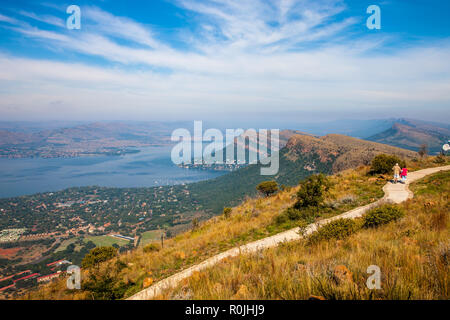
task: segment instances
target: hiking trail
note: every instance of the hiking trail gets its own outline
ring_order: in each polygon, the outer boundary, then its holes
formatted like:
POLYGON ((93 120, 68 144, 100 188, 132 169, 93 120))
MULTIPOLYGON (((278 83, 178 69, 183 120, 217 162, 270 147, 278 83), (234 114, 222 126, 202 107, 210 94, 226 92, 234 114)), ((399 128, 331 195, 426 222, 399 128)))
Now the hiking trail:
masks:
POLYGON ((442 171, 450 170, 450 165, 433 168, 429 168, 409 173, 406 184, 400 183, 394 184, 389 182, 383 187, 384 197, 375 202, 346 212, 328 219, 321 220, 312 224, 308 225, 302 235, 298 234, 299 227, 231 249, 216 255, 200 263, 190 267, 158 282, 128 298, 127 300, 150 300, 162 293, 166 289, 175 287, 183 280, 190 277, 196 271, 200 271, 213 266, 225 258, 234 257, 243 254, 251 253, 268 248, 274 247, 282 242, 289 241, 298 240, 316 231, 319 227, 337 219, 348 218, 352 219, 360 217, 367 211, 384 203, 401 203, 413 197, 413 193, 409 190, 408 185, 412 182, 419 180, 426 176, 442 171))

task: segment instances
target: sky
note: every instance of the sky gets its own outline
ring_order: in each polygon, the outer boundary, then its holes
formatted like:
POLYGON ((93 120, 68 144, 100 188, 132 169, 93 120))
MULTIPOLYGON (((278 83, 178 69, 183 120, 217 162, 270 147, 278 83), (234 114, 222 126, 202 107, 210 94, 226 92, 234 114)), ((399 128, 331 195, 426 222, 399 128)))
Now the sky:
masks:
POLYGON ((450 114, 450 1, 432 0, 369 0, 132 0, 48 1, 2 0, 0 10, 0 119, 5 120, 138 120, 284 119, 288 121, 329 120, 341 118, 356 118, 361 119, 403 117, 448 122, 450 114), (74 3, 81 9, 81 30, 67 29, 67 8, 74 3), (381 29, 369 29, 366 25, 369 5, 378 5, 381 11, 381 29))

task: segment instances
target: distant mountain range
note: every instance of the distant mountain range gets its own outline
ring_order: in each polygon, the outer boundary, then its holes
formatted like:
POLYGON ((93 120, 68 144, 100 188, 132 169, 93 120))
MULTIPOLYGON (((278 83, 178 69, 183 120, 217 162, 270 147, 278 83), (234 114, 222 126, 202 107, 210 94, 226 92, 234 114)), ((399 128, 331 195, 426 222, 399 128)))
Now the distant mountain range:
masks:
POLYGON ((0 157, 16 158, 29 157, 44 157, 48 158, 61 157, 70 157, 97 154, 115 155, 130 152, 135 148, 156 145, 167 145, 170 141, 170 137, 173 130, 180 127, 192 125, 188 123, 136 122, 130 123, 124 122, 94 122, 96 123, 83 124, 70 127, 59 127, 52 129, 36 131, 37 126, 25 127, 21 131, 19 126, 0 124, 0 153, 0 157), (1 128, 7 128, 10 130, 1 130, 1 128))
POLYGON ((409 119, 399 119, 394 122, 390 128, 380 133, 374 135, 367 138, 367 140, 373 141, 412 150, 418 151, 421 145, 426 144, 431 154, 432 153, 437 153, 441 150, 443 145, 450 139, 450 125, 409 119))
MULTIPOLYGON (((133 152, 142 147, 156 145, 166 145, 171 143, 170 139, 172 131, 178 128, 186 128, 192 132, 193 122, 146 122, 117 121, 111 122, 80 123, 76 122, 35 123, 19 122, 0 122, 0 157, 16 158, 31 157, 71 157, 97 154, 115 155, 133 152)), ((407 119, 383 119, 381 120, 338 120, 331 122, 303 124, 299 124, 297 128, 301 130, 281 130, 280 135, 280 149, 284 146, 292 135, 299 133, 305 135, 323 136, 332 133, 341 134, 417 151, 422 144, 427 144, 431 153, 436 153, 440 151, 443 145, 450 137, 450 125, 407 119)))

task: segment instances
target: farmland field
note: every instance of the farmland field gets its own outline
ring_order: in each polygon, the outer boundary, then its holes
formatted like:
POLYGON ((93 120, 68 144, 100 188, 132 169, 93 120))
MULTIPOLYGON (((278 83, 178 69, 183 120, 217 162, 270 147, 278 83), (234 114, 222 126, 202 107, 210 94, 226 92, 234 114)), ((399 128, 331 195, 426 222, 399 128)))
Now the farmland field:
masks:
POLYGON ((161 235, 162 231, 160 230, 152 230, 143 233, 139 244, 141 246, 145 245, 153 241, 158 241, 161 239, 161 235))
POLYGON ((67 247, 68 246, 71 244, 76 242, 78 238, 71 238, 73 239, 64 240, 61 244, 55 251, 55 253, 57 252, 64 251, 67 247))
POLYGON ((98 247, 105 246, 111 246, 114 244, 118 244, 116 245, 123 246, 129 244, 129 241, 122 239, 109 236, 105 235, 106 236, 88 236, 84 238, 85 243, 86 242, 91 241, 98 247))

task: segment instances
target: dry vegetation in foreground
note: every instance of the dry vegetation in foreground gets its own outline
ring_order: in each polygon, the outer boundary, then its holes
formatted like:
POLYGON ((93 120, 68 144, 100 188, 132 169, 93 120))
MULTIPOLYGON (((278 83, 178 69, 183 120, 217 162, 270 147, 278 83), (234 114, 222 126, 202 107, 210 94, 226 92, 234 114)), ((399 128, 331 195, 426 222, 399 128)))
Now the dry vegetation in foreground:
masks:
POLYGON ((289 243, 251 255, 245 255, 224 261, 212 268, 195 274, 178 287, 164 293, 159 299, 307 299, 313 297, 327 299, 450 299, 450 238, 449 217, 450 171, 433 175, 413 184, 411 188, 415 194, 415 198, 397 206, 405 214, 401 219, 373 228, 362 228, 363 218, 356 222, 360 229, 346 238, 339 240, 335 239, 310 242, 306 239, 289 243), (380 290, 369 290, 365 284, 370 275, 366 272, 369 265, 379 265, 382 274, 380 290))
MULTIPOLYGON (((82 270, 82 290, 70 291, 66 289, 66 279, 61 279, 43 286, 20 297, 22 299, 120 299, 128 297, 138 292, 149 285, 230 248, 272 235, 285 230, 304 224, 304 221, 288 221, 280 224, 276 222, 276 218, 295 203, 295 195, 299 187, 294 187, 281 191, 272 197, 248 199, 239 206, 233 208, 231 213, 213 218, 201 224, 193 230, 186 232, 164 242, 164 249, 157 242, 119 256, 101 264, 95 268, 82 270)), ((387 177, 380 176, 372 177, 368 175, 369 167, 361 167, 355 170, 347 170, 330 177, 332 187, 325 200, 325 205, 321 207, 316 220, 330 217, 344 212, 356 207, 370 203, 383 196, 382 188, 387 181, 387 177)), ((427 167, 445 165, 441 163, 435 163, 433 158, 425 159, 407 165, 414 170, 427 167)), ((275 287, 273 294, 278 292, 275 287)))

